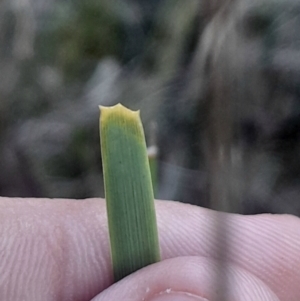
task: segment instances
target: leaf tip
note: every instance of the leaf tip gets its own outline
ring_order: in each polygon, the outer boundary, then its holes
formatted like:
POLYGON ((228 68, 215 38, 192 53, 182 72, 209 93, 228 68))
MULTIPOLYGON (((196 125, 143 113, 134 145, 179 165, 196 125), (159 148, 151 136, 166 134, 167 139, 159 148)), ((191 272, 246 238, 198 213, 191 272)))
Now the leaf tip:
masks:
POLYGON ((104 122, 107 118, 111 117, 120 116, 124 119, 130 120, 138 118, 139 120, 140 116, 140 110, 134 111, 126 107, 119 103, 113 106, 99 106, 101 117, 102 122, 104 122))

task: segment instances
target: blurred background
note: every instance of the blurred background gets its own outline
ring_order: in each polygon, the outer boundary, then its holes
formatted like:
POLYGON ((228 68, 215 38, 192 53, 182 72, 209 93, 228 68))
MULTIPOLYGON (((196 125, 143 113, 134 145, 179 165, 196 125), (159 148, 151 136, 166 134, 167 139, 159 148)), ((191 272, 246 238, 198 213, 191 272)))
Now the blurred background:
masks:
POLYGON ((140 109, 148 144, 157 146, 157 198, 175 200, 221 210, 249 214, 265 212, 300 214, 300 2, 296 0, 107 0, 1 0, 0 8, 0 196, 83 198, 104 196, 98 124, 99 116, 98 105, 110 106, 120 102, 131 109, 140 109))

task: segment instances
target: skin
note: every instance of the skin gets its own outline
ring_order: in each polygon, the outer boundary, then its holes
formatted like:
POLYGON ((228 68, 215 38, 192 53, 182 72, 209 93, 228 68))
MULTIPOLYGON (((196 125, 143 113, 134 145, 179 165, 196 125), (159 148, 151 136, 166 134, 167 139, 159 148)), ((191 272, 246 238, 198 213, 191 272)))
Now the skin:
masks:
POLYGON ((263 300, 300 301, 300 223, 298 218, 287 215, 266 215, 246 216, 217 213, 210 210, 169 201, 156 201, 156 207, 162 257, 162 261, 144 268, 113 285, 110 259, 106 214, 104 200, 98 199, 79 200, 19 199, 0 198, 0 300, 13 301, 89 301, 102 301, 123 300, 127 301, 210 300, 236 300, 263 300), (224 282, 227 288, 227 295, 224 295, 224 282), (217 259, 226 257, 226 263, 217 259), (227 250, 226 254, 221 250, 227 250))

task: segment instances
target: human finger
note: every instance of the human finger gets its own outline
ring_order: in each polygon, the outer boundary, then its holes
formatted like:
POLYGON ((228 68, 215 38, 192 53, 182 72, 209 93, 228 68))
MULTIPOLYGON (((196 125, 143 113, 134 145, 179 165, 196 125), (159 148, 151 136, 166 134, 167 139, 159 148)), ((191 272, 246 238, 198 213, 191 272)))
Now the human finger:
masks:
MULTIPOLYGON (((0 274, 0 297, 4 300, 19 300, 21 296, 28 296, 27 300, 89 300, 112 283, 105 205, 103 200, 93 199, 79 201, 69 200, 23 199, 9 199, 3 198, 0 202, 1 269, 0 274)), ((214 260, 220 255, 219 248, 225 238, 228 246, 226 258, 232 264, 239 266, 264 282, 281 300, 294 301, 300 300, 298 285, 300 279, 299 248, 299 220, 293 217, 264 215, 260 216, 245 216, 220 214, 210 210, 172 202, 157 202, 156 205, 162 255, 163 259, 181 256, 203 256, 214 260), (218 221, 225 218, 227 222, 226 235, 222 236, 218 231, 218 221)))
POLYGON ((224 275, 224 280, 226 284, 226 289, 221 289, 222 284, 215 282, 218 278, 219 268, 218 264, 210 258, 193 256, 195 257, 179 257, 165 260, 144 268, 129 276, 105 290, 91 301, 111 301, 115 300, 132 301, 216 301, 220 300, 241 301, 280 301, 267 285, 256 277, 243 269, 233 264, 229 264, 224 275))

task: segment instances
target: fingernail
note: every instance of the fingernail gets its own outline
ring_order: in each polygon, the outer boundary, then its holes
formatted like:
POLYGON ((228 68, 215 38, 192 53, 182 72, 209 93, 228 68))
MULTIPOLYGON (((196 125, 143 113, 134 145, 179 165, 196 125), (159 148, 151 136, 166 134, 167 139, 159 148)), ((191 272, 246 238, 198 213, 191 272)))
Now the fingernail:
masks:
POLYGON ((208 301, 208 299, 194 295, 189 293, 179 292, 164 292, 152 297, 149 301, 208 301))

